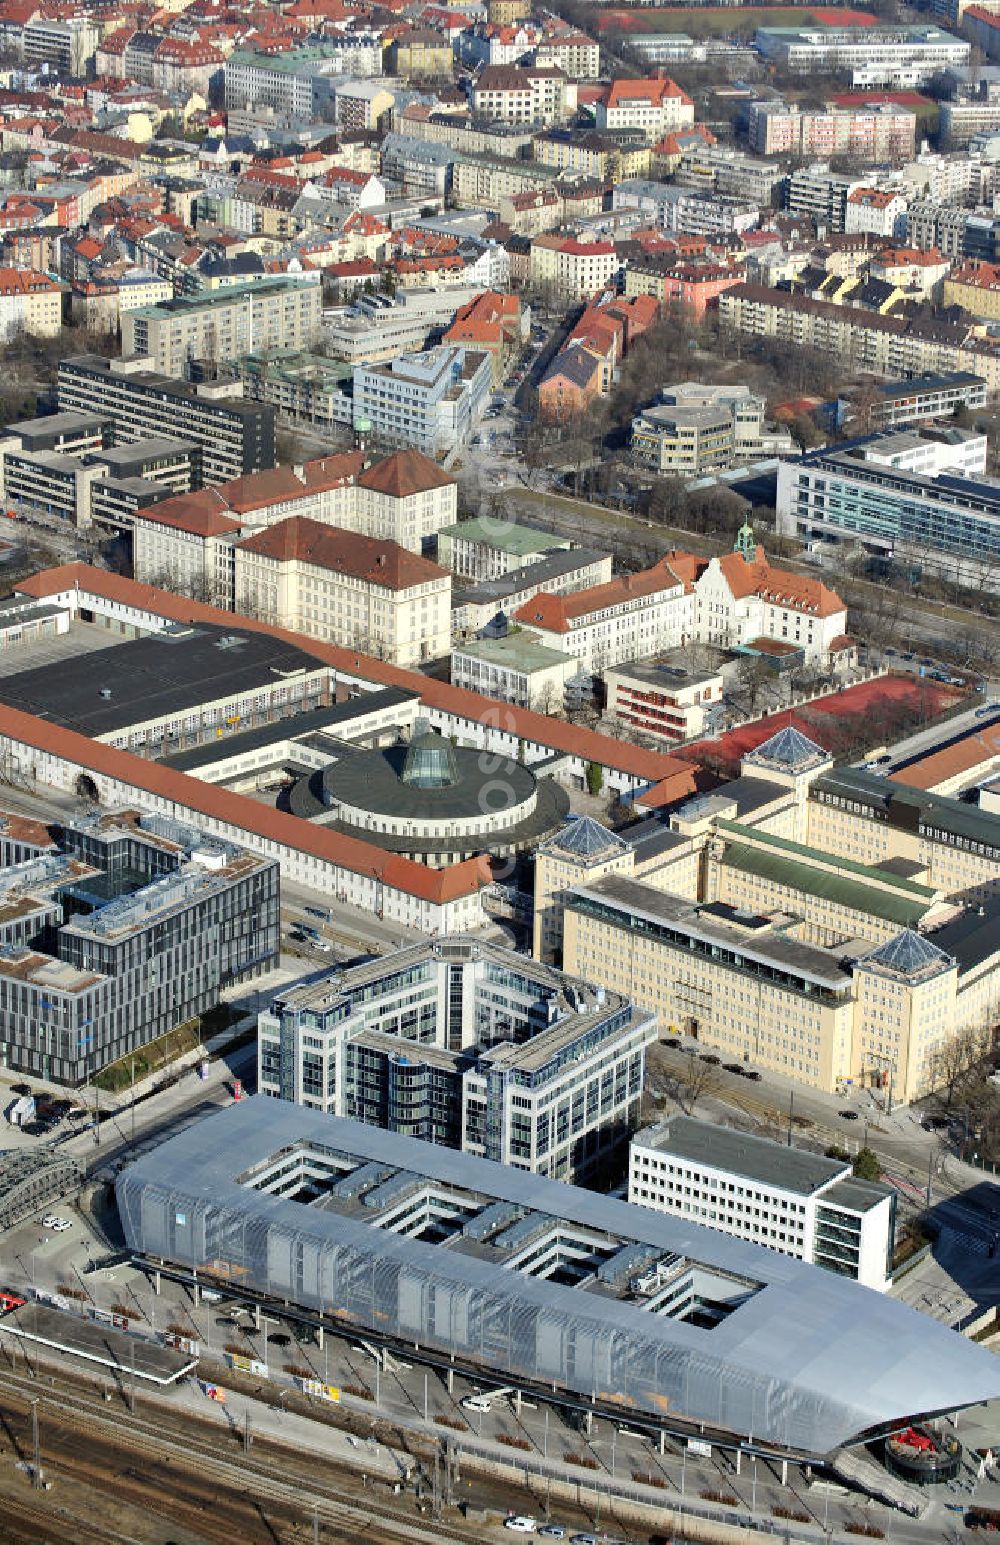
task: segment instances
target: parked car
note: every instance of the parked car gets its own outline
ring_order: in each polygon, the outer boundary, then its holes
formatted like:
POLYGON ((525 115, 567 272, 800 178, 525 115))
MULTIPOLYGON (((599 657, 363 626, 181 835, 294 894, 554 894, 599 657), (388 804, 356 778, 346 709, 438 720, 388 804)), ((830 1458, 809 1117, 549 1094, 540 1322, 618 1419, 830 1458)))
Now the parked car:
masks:
POLYGON ((504 1527, 512 1532, 528 1535, 533 1535, 537 1533, 537 1519, 524 1515, 511 1515, 504 1520, 504 1527))

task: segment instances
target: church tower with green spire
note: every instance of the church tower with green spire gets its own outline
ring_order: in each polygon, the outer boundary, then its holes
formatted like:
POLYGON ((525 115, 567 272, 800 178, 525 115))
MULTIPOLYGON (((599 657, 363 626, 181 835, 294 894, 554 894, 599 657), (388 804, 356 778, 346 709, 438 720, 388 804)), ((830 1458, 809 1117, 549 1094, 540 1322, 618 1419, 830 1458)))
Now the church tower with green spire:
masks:
POLYGON ((734 552, 741 553, 748 564, 754 564, 756 556, 756 543, 752 525, 748 518, 739 529, 734 542, 734 552))

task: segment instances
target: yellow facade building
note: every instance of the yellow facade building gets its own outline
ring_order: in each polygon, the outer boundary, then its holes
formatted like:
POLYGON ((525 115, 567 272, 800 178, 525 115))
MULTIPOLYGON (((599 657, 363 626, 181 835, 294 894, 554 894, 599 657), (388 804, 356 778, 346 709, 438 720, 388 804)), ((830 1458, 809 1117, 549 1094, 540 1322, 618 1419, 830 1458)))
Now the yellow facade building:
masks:
POLYGON ((993 1022, 1000 1010, 1000 814, 861 768, 834 768, 828 755, 790 726, 744 758, 739 778, 670 812, 612 835, 594 822, 576 822, 536 854, 535 954, 583 974, 600 960, 603 981, 659 1015, 662 1033, 691 1035, 726 1057, 832 1093, 849 1082, 886 1089, 893 1102, 910 1102, 934 1087, 941 1049, 953 1035, 993 1022))

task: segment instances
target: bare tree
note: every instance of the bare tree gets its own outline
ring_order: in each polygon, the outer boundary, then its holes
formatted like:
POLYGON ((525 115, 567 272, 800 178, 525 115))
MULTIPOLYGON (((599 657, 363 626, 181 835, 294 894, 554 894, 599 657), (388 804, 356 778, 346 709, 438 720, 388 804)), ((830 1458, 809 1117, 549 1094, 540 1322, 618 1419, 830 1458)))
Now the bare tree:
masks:
POLYGON ((718 1087, 718 1080, 714 1065, 703 1060, 697 1055, 686 1055, 684 1059, 685 1066, 677 1078, 676 1097, 687 1114, 693 1114, 698 1100, 713 1093, 718 1087))
POLYGON ((957 1096, 969 1086, 978 1082, 984 1071, 989 1068, 995 1033, 988 1027, 980 1024, 963 1028, 946 1039, 936 1048, 930 1060, 929 1084, 943 1096, 946 1109, 951 1109, 957 1096))

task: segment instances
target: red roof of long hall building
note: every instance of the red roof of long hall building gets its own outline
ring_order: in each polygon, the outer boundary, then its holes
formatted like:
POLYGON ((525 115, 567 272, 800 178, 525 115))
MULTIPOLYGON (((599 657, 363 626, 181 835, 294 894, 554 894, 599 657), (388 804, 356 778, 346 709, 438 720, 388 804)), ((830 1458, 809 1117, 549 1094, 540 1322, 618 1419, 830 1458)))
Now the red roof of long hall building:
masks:
POLYGON ((437 905, 469 894, 489 883, 492 878, 488 859, 482 855, 439 870, 383 850, 355 838, 336 833, 232 791, 211 784, 10 707, 0 705, 0 731, 6 736, 70 761, 96 773, 128 783, 136 793, 145 792, 212 819, 241 828, 259 838, 297 850, 437 905))
MULTIPOLYGON (((697 765, 672 755, 647 750, 429 677, 333 644, 323 642, 77 562, 39 572, 18 585, 18 592, 40 598, 71 590, 83 591, 178 622, 202 621, 266 632, 284 639, 335 669, 416 692, 426 707, 494 727, 526 743, 544 745, 559 753, 594 761, 645 782, 660 784, 678 800, 697 790, 697 765)), ((309 853, 359 874, 374 874, 386 884, 437 904, 475 891, 490 880, 489 863, 483 856, 438 871, 274 810, 251 799, 108 746, 17 710, 0 707, 0 732, 132 784, 136 790, 162 795, 205 815, 237 824, 253 834, 309 853)))

